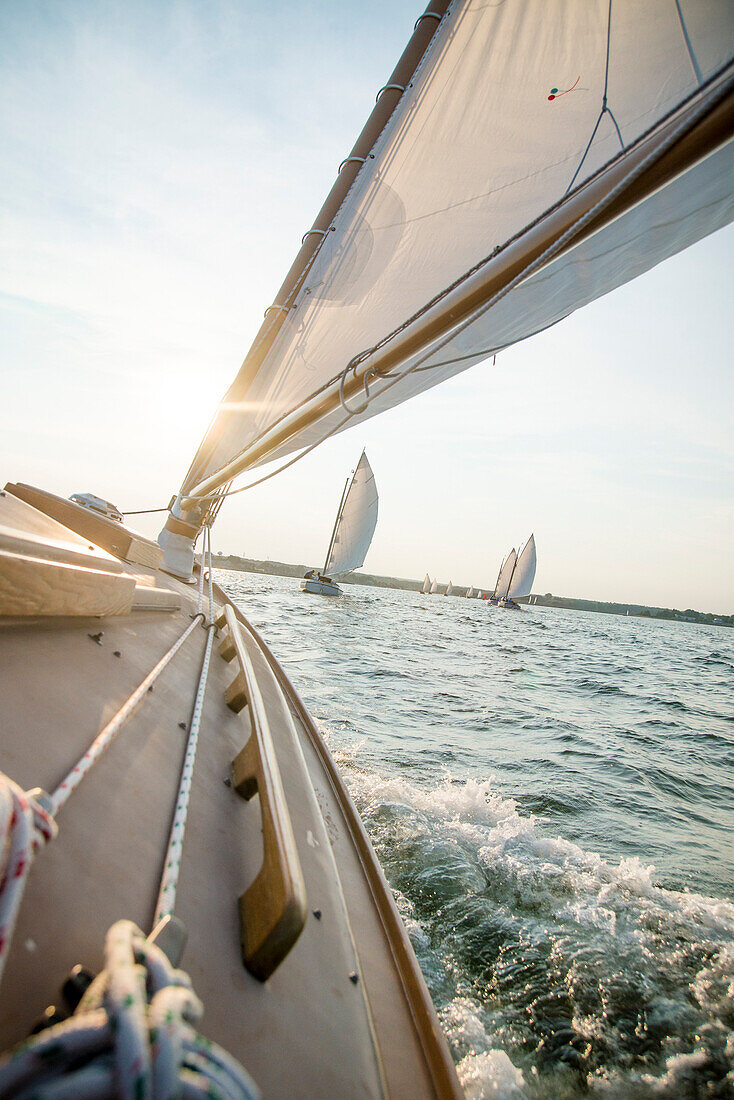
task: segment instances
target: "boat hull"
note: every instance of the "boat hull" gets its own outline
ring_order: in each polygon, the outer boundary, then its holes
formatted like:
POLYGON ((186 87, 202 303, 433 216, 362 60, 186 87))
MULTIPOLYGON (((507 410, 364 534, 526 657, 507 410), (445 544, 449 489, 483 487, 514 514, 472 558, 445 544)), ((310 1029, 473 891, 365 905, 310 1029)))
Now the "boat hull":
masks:
MULTIPOLYGON (((461 1097, 454 1068, 407 934, 357 812, 321 736, 279 663, 242 613, 215 585, 213 619, 226 608, 236 618, 257 686, 245 708, 223 627, 211 654, 190 796, 174 913, 189 932, 182 963, 206 1009, 200 1030, 244 1065, 266 1097, 302 1096, 461 1097), (263 799, 241 797, 231 766, 254 741, 249 707, 264 712, 307 896, 305 923, 300 934, 265 983, 243 964, 242 901, 262 896, 252 889, 265 868, 263 799)), ((0 708, 4 721, 0 768, 24 789, 41 786, 51 793, 177 639, 195 623, 184 644, 128 715, 120 730, 58 811, 58 834, 32 863, 6 966, 0 1002, 0 1051, 25 1037, 48 1004, 59 1004, 59 987, 77 962, 97 974, 103 965, 102 947, 108 928, 122 916, 147 931, 153 927, 159 888, 207 640, 197 613, 197 589, 150 568, 122 565, 153 593, 170 587, 180 603, 179 609, 123 612, 112 615, 6 616, 0 628, 0 708)))
POLYGON ((342 589, 335 583, 330 581, 307 578, 303 578, 300 583, 301 591, 327 596, 339 596, 343 594, 342 589))

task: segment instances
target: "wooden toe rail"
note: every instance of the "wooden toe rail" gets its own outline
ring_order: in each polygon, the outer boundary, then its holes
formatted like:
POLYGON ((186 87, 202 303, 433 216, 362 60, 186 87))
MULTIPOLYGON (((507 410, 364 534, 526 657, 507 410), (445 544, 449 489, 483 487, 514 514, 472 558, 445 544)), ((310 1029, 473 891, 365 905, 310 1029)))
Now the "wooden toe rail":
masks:
MULTIPOLYGON (((233 784, 238 793, 247 800, 257 793, 260 801, 263 833, 263 863, 255 879, 239 899, 240 933, 243 961, 247 969, 261 981, 267 979, 290 951, 304 927, 307 908, 306 890, 275 752, 266 709, 251 658, 244 643, 241 626, 232 607, 226 604, 216 626, 225 629, 218 649, 227 662, 236 659, 239 669, 226 694, 227 705, 237 713, 248 705, 252 734, 233 762, 233 784)), ((268 665, 266 675, 273 675, 268 665)))

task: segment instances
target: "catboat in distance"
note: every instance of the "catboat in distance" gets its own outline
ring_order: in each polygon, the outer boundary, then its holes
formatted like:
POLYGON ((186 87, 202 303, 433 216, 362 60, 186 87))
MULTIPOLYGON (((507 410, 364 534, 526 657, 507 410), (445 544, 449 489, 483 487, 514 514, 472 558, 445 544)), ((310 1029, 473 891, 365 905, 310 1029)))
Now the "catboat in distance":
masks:
POLYGON ((322 571, 310 570, 300 582, 301 590, 309 593, 333 596, 341 596, 342 590, 332 578, 338 575, 345 575, 363 564, 374 534, 377 522, 379 501, 374 475, 364 450, 356 468, 346 483, 342 494, 322 571))

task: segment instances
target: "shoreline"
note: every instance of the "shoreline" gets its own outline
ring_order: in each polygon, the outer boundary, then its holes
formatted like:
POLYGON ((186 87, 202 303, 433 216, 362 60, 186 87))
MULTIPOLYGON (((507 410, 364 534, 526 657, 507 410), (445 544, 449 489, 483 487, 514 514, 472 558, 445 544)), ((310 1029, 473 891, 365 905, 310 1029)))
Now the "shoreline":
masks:
MULTIPOLYGON (((532 593, 533 606, 555 607, 569 610, 654 619, 734 628, 734 615, 727 615, 701 612, 691 609, 683 610, 642 605, 600 601, 532 593)), ((290 577, 300 580, 310 567, 306 565, 248 558, 220 553, 216 555, 216 568, 257 574, 290 577)), ((420 593, 423 581, 355 572, 341 579, 339 583, 408 591, 420 593)), ((464 598, 468 589, 464 586, 454 586, 452 596, 464 598)), ((529 598, 518 599, 520 604, 528 604, 529 598)), ((439 591, 436 595, 444 595, 445 585, 441 585, 444 591, 439 591)))

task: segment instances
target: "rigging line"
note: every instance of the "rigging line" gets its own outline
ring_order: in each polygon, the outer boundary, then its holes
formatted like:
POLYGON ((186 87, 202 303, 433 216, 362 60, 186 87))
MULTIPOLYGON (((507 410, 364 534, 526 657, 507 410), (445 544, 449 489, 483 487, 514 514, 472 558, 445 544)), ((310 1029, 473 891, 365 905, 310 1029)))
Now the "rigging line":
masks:
POLYGON ((682 12, 679 0, 675 0, 679 21, 691 64, 695 74, 699 87, 703 82, 703 78, 702 73, 695 55, 682 12))
POLYGON ((608 90, 611 32, 612 0, 609 0, 606 51, 604 88, 601 109, 591 136, 572 179, 565 193, 566 196, 571 191, 584 163, 592 145, 602 119, 606 112, 610 115, 623 151, 625 147, 618 124, 614 115, 607 103, 608 90))
POLYGON ((324 436, 313 443, 277 469, 249 484, 233 490, 228 490, 224 493, 205 496, 187 495, 186 499, 193 501, 206 501, 221 497, 221 499, 244 492, 261 484, 280 474, 310 453, 342 429, 356 413, 351 413, 342 421, 327 432, 324 436))
MULTIPOLYGON (((557 254, 580 232, 612 203, 623 190, 631 185, 653 163, 676 144, 681 135, 698 122, 711 108, 711 99, 700 103, 692 119, 687 117, 681 119, 659 148, 654 149, 617 183, 613 189, 603 196, 530 263, 483 305, 474 311, 436 347, 427 352, 413 364, 387 384, 377 396, 381 396, 393 386, 421 367, 429 358, 468 328, 477 318, 484 315, 522 282, 533 274, 557 254)), ((358 357, 362 359, 373 353, 372 349, 358 357)), ((714 105, 719 99, 714 97, 714 105)), ((719 97, 725 93, 719 91, 719 97)))
MULTIPOLYGON (((450 284, 439 291, 431 299, 373 345, 354 357, 349 363, 356 365, 386 345, 469 278, 561 206, 565 201, 565 194, 501 245, 496 246, 489 254, 483 257, 450 284)), ((701 98, 701 89, 696 89, 635 139, 632 147, 642 142, 654 131, 663 125, 673 116, 697 97, 701 98)), ((704 88, 712 87, 733 65, 731 60, 706 79, 704 88)), ((310 399, 317 397, 339 380, 341 371, 323 383, 310 394, 310 399)), ((271 430, 297 410, 291 409, 253 439, 250 445, 257 443, 271 430)), ((616 158, 596 170, 584 184, 589 183, 602 173, 612 161, 619 158, 619 153, 616 158)), ((197 497, 186 492, 185 497, 192 500, 211 499, 213 497, 197 497)), ((330 432, 324 437, 324 441, 334 434, 330 432)), ((247 487, 232 492, 245 491, 247 487)), ((212 474, 219 472, 213 469, 212 474)))
POLYGON ((166 916, 173 913, 176 897, 192 781, 212 649, 216 627, 213 616, 212 572, 211 557, 211 528, 206 527, 206 544, 209 590, 209 621, 207 625, 207 640, 196 692, 187 745, 176 801, 176 806, 164 861, 164 865, 155 912, 154 927, 166 916))
POLYGON ((151 509, 127 511, 123 511, 122 514, 125 516, 133 515, 150 514, 168 512, 167 506, 162 508, 155 508, 151 509))

